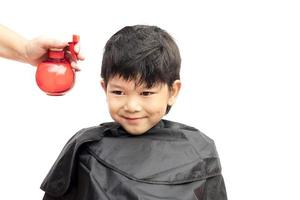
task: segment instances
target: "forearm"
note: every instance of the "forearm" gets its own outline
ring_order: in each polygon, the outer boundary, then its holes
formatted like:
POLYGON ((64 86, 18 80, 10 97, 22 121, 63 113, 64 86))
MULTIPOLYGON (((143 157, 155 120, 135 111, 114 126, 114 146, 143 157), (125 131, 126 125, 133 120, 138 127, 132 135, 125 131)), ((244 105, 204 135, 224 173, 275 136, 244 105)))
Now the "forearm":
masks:
POLYGON ((27 62, 26 55, 26 43, 28 42, 25 38, 9 29, 1 25, 0 26, 0 57, 2 57, 22 62, 27 62))

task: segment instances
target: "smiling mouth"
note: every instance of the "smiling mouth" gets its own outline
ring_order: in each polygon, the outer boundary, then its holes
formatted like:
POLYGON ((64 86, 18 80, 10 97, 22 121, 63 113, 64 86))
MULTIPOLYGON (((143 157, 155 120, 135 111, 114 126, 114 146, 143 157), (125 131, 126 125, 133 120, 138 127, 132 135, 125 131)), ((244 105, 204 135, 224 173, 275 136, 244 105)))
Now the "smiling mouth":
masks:
POLYGON ((123 116, 123 118, 125 118, 127 120, 136 120, 144 118, 145 117, 127 117, 123 116))
POLYGON ((132 123, 136 123, 140 120, 146 118, 144 117, 130 117, 122 116, 127 122, 132 123))

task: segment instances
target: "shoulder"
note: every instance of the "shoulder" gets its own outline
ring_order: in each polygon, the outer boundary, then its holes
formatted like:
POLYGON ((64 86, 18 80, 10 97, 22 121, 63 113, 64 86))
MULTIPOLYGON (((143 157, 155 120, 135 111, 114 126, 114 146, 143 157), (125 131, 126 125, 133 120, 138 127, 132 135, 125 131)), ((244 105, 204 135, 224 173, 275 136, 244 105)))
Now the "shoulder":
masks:
POLYGON ((65 193, 69 186, 72 175, 74 172, 74 168, 79 148, 85 144, 92 142, 100 141, 103 137, 106 131, 110 129, 114 124, 106 124, 85 128, 82 129, 75 134, 66 144, 55 162, 41 185, 41 189, 53 196, 59 196, 65 193), (58 184, 61 187, 57 187, 58 184))
POLYGON ((163 119, 162 122, 164 123, 164 127, 167 128, 172 128, 177 129, 175 128, 184 129, 197 131, 197 129, 191 126, 189 126, 185 124, 173 121, 163 119))
POLYGON ((74 135, 71 138, 67 143, 75 143, 73 142, 79 143, 83 143, 95 140, 98 140, 102 138, 108 130, 109 130, 113 129, 119 125, 113 122, 106 122, 108 123, 103 123, 99 125, 90 127, 84 128, 80 130, 74 135))
POLYGON ((175 132, 179 132, 184 135, 191 145, 192 145, 196 148, 200 154, 201 151, 201 154, 205 153, 209 154, 206 156, 214 156, 218 157, 218 154, 215 145, 214 140, 196 128, 182 123, 167 120, 163 120, 164 126, 166 128, 168 128, 175 132))
POLYGON ((162 120, 164 124, 164 128, 169 128, 173 130, 183 131, 182 132, 187 136, 197 136, 202 139, 207 141, 208 142, 213 143, 213 140, 205 134, 196 128, 192 126, 191 126, 181 123, 168 120, 162 120))

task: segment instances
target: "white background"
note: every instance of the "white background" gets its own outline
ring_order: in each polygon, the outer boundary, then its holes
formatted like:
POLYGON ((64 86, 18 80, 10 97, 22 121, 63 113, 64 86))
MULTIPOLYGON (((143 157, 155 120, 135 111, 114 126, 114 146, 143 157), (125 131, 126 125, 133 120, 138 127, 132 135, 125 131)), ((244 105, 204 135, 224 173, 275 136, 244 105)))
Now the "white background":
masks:
POLYGON ((61 1, 57 0, 47 1, 30 0, 24 1, 0 1, 0 23, 9 27, 29 39, 33 38, 41 34, 51 34, 69 41, 73 33, 81 35, 81 48, 87 60, 81 63, 82 72, 78 73, 75 87, 63 97, 49 97, 42 93, 35 84, 35 68, 29 65, 0 58, 0 129, 0 199, 12 200, 19 199, 42 199, 43 193, 39 188, 40 184, 68 139, 79 129, 111 120, 107 110, 104 94, 100 87, 100 69, 104 44, 111 35, 126 25, 145 24, 159 26, 169 32, 175 39, 180 49, 182 58, 182 90, 177 102, 166 118, 194 126, 215 140, 220 156, 229 200, 276 199, 299 199, 300 163, 299 159, 300 107, 300 77, 300 7, 297 1, 282 0, 220 1, 154 1, 61 1))

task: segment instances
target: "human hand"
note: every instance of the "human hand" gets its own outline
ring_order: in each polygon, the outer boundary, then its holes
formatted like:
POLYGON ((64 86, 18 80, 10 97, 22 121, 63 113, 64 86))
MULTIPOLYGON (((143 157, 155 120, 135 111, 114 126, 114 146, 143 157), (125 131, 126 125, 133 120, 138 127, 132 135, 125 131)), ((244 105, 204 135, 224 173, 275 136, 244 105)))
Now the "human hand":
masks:
MULTIPOLYGON (((25 53, 26 61, 30 64, 34 66, 43 61, 47 58, 47 55, 48 49, 54 48, 59 49, 68 49, 68 42, 64 42, 44 36, 40 36, 38 37, 28 41, 27 42, 25 46, 25 53)), ((66 50, 66 56, 69 60, 73 69, 76 71, 80 71, 80 68, 78 67, 77 60, 74 60, 71 55, 70 57, 70 52, 66 50)), ((77 55, 77 59, 80 60, 84 60, 84 56, 80 53, 80 47, 79 43, 77 43, 74 48, 75 51, 77 55)))

